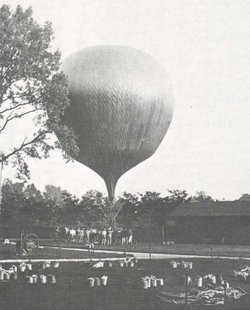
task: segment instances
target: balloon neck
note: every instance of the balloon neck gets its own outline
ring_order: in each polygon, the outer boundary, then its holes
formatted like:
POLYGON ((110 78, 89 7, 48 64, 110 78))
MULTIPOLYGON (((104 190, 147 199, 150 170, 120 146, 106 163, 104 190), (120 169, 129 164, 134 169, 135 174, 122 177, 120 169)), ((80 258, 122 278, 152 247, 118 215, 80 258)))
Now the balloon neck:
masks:
POLYGON ((107 189, 108 193, 108 197, 111 203, 112 202, 115 200, 115 189, 117 181, 113 176, 111 176, 109 177, 104 179, 105 181, 105 182, 107 189))

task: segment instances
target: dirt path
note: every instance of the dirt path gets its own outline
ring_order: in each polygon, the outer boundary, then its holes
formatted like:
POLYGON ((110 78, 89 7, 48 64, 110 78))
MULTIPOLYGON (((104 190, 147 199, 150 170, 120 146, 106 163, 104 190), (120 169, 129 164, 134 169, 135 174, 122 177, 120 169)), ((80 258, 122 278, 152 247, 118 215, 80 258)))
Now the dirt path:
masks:
MULTIPOLYGON (((93 253, 101 253, 110 254, 110 257, 100 258, 91 257, 87 258, 56 258, 52 259, 48 258, 50 261, 69 262, 81 262, 107 260, 122 260, 122 257, 112 257, 112 254, 128 255, 132 255, 138 259, 169 259, 188 258, 221 259, 237 260, 238 259, 250 260, 250 255, 248 256, 216 255, 206 254, 202 255, 198 254, 188 254, 166 253, 144 252, 132 250, 126 250, 120 251, 122 250, 102 249, 95 249, 93 253)), ((25 261, 42 262, 46 260, 46 258, 36 258, 32 259, 22 258, 14 258, 12 259, 1 259, 0 263, 5 263, 9 262, 14 263, 25 261)), ((72 251, 79 252, 83 252, 88 253, 89 251, 88 249, 84 249, 70 246, 71 247, 61 247, 61 250, 72 252, 72 251)), ((40 246, 41 249, 57 249, 57 246, 40 246)))
MULTIPOLYGON (((174 254, 158 253, 140 252, 132 251, 128 251, 124 252, 124 251, 109 250, 105 250, 101 249, 102 250, 97 250, 93 251, 96 253, 125 254, 132 255, 139 259, 156 259, 187 258, 204 258, 211 259, 211 255, 200 255, 180 254, 174 254)), ((213 255, 212 258, 227 259, 241 259, 250 260, 250 257, 231 256, 223 255, 213 255)), ((84 249, 67 247, 63 247, 60 249, 65 250, 70 250, 83 252, 87 252, 90 250, 84 249)), ((44 246, 40 248, 53 248, 55 247, 44 246)))
MULTIPOLYGON (((200 258, 211 259, 211 257, 207 255, 201 255, 179 254, 173 254, 153 253, 129 251, 125 251, 127 255, 132 255, 139 259, 165 259, 188 258, 200 258)), ((53 259, 49 259, 50 261, 69 262, 86 262, 92 260, 92 261, 109 260, 122 260, 122 258, 116 257, 117 258, 112 258, 112 254, 124 254, 124 251, 104 250, 95 250, 95 253, 111 253, 111 258, 69 258, 53 259)), ((27 261, 38 262, 42 262, 47 259, 9 259, 7 260, 0 260, 0 263, 11 262, 13 263, 18 262, 27 261)), ((233 259, 231 260, 239 259, 250 260, 250 257, 229 256, 219 255, 214 255, 212 258, 223 259, 233 259)), ((68 247, 61 247, 62 250, 82 252, 87 252, 90 250, 68 247)), ((47 246, 40 246, 40 248, 45 249, 55 249, 55 247, 47 246)))

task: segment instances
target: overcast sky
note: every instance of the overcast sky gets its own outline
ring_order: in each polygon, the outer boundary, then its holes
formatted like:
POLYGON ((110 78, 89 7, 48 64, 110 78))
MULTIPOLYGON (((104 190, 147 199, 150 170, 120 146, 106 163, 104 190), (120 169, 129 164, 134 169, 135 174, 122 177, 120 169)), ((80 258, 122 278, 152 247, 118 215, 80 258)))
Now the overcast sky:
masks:
MULTIPOLYGON (((51 20, 55 33, 54 46, 60 49, 64 58, 79 49, 90 46, 103 44, 126 45, 140 49, 152 55, 166 68, 172 81, 175 97, 175 111, 173 121, 163 142, 155 154, 149 159, 125 174, 118 183, 116 194, 126 191, 135 193, 150 190, 166 193, 167 189, 185 189, 191 194, 202 189, 215 198, 236 199, 244 193, 250 193, 250 52, 250 2, 246 0, 85 0, 20 0, 0 1, 9 4, 14 8, 19 3, 25 8, 32 5, 35 19, 40 23, 51 20)), ((31 180, 41 189, 47 184, 53 184, 69 190, 73 193, 79 195, 90 189, 97 189, 105 192, 105 186, 101 178, 89 169, 78 163, 65 164, 58 152, 48 160, 31 160, 31 180)), ((14 129, 1 141, 2 146, 17 135, 14 129)), ((29 125, 21 124, 19 131, 24 133, 29 131, 29 125)), ((13 171, 7 167, 4 172, 4 177, 12 177, 13 171)))

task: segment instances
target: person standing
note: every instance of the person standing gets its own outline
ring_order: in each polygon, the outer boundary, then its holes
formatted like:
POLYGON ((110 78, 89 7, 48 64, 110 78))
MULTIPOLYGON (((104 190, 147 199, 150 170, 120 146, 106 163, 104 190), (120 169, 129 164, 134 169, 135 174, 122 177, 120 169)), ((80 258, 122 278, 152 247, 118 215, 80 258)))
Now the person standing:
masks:
POLYGON ((111 227, 110 227, 107 232, 107 236, 108 238, 107 243, 108 245, 112 245, 112 237, 113 231, 111 227))
POLYGON ((81 243, 81 245, 84 241, 84 229, 85 228, 81 227, 79 233, 79 243, 81 243))
POLYGON ((88 243, 90 242, 90 230, 87 228, 85 231, 85 242, 88 243))
POLYGON ((103 227, 102 231, 101 235, 102 233, 102 245, 106 245, 106 240, 107 232, 105 228, 106 227, 103 227))
POLYGON ((76 240, 76 230, 72 227, 71 227, 69 232, 70 236, 70 240, 71 242, 75 242, 76 240))
POLYGON ((126 244, 126 232, 124 228, 123 228, 121 232, 121 241, 122 245, 126 244))
POLYGON ((80 228, 79 226, 76 230, 76 242, 79 243, 80 243, 80 228))
POLYGON ((128 230, 128 244, 132 244, 133 238, 133 232, 131 228, 128 230))

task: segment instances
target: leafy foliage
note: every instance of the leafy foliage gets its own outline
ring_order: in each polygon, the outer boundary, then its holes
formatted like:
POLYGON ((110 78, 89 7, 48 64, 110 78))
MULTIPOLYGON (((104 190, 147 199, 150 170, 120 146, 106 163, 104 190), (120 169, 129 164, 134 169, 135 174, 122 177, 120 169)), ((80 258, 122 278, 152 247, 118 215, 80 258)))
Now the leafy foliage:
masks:
MULTIPOLYGON (((105 211, 110 210, 110 200, 101 192, 92 190, 85 193, 80 199, 68 192, 58 187, 48 184, 43 192, 39 191, 34 184, 16 183, 6 180, 3 185, 2 212, 1 216, 2 226, 7 227, 11 230, 16 231, 32 230, 36 227, 41 226, 49 228, 56 227, 57 225, 76 226, 83 225, 89 227, 99 227, 109 224, 109 214, 105 211)), ((140 226, 143 220, 143 225, 151 222, 159 226, 165 222, 169 213, 176 206, 186 200, 187 195, 185 191, 169 191, 169 196, 162 198, 159 193, 147 192, 144 194, 136 194, 124 193, 119 199, 122 207, 117 217, 118 224, 127 227, 140 226)))
POLYGON ((57 50, 53 51, 51 47, 51 43, 54 39, 54 35, 51 24, 47 22, 44 26, 40 26, 32 17, 32 9, 23 10, 20 4, 13 12, 8 5, 3 5, 0 9, 0 135, 4 134, 11 124, 17 123, 18 119, 29 119, 31 116, 36 128, 27 138, 25 135, 19 145, 13 145, 6 153, 1 156, 0 161, 6 164, 11 162, 13 166, 17 167, 17 176, 22 178, 24 174, 27 178, 29 175, 29 170, 24 158, 28 156, 36 158, 48 157, 50 150, 60 147, 59 142, 55 140, 53 132, 59 130, 63 139, 61 143, 67 142, 67 149, 64 155, 69 160, 69 156, 78 152, 75 142, 75 137, 71 129, 58 123, 69 103, 68 94, 68 83, 66 77, 59 70, 61 53, 57 50))
POLYGON ((139 212, 140 212, 141 202, 140 204, 140 199, 139 195, 135 195, 125 192, 124 192, 122 197, 120 198, 123 203, 123 206, 118 216, 119 221, 123 223, 124 223, 124 225, 128 227, 133 226, 133 224, 137 221, 139 212))
POLYGON ((202 202, 206 202, 204 201, 209 202, 210 200, 210 202, 214 201, 211 196, 207 195, 204 191, 197 191, 194 197, 193 198, 198 201, 202 202))

